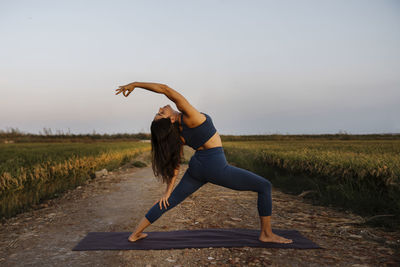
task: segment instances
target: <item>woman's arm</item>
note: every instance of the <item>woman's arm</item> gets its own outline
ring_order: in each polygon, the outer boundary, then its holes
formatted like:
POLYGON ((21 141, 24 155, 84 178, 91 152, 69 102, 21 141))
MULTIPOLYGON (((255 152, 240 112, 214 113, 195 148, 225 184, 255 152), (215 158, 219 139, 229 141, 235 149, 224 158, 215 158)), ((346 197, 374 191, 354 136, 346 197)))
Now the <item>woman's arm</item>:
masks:
POLYGON ((171 182, 167 185, 166 192, 170 193, 168 194, 172 193, 173 188, 177 177, 179 173, 179 167, 180 169, 179 165, 174 171, 174 175, 172 179, 171 178, 171 182))
POLYGON ((165 84, 157 83, 136 82, 135 82, 132 83, 127 86, 131 85, 134 89, 134 87, 138 87, 152 91, 156 93, 165 94, 166 88, 167 87, 165 84))
POLYGON ((126 97, 133 91, 135 87, 143 88, 156 93, 163 94, 176 104, 177 108, 182 112, 188 117, 192 117, 200 115, 200 113, 187 101, 185 97, 178 92, 168 86, 164 84, 158 83, 134 82, 124 86, 120 86, 119 92, 116 93, 118 94, 122 92, 126 97), (125 95, 126 90, 129 92, 125 95))
POLYGON ((166 210, 168 205, 169 206, 170 205, 168 201, 169 198, 172 192, 173 188, 174 185, 177 177, 179 173, 179 164, 178 166, 174 171, 174 175, 171 180, 169 184, 167 186, 166 190, 164 194, 158 202, 161 210, 163 206, 164 206, 166 210))

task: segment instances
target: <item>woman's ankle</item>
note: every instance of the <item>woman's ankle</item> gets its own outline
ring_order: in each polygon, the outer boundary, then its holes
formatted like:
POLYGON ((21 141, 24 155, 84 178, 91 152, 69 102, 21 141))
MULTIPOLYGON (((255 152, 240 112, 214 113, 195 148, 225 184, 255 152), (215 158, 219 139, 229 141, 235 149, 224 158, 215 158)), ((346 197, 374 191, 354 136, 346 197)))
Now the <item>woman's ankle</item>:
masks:
POLYGON ((272 230, 262 230, 262 234, 266 236, 272 236, 273 234, 272 230))

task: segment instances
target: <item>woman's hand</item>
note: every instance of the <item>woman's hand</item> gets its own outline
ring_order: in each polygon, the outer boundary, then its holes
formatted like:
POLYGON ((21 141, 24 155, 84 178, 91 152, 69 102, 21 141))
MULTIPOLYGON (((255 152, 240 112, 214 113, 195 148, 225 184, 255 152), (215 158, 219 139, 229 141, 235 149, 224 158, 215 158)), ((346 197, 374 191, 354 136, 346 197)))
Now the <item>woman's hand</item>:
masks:
POLYGON ((135 87, 135 83, 131 83, 123 86, 119 86, 119 89, 116 89, 117 93, 115 94, 117 95, 122 92, 125 97, 126 97, 134 90, 136 86, 135 87))
POLYGON ((159 201, 160 210, 161 208, 162 210, 162 206, 163 204, 166 210, 167 208, 167 204, 168 206, 170 205, 168 201, 169 196, 170 198, 171 192, 168 191, 167 190, 159 201))

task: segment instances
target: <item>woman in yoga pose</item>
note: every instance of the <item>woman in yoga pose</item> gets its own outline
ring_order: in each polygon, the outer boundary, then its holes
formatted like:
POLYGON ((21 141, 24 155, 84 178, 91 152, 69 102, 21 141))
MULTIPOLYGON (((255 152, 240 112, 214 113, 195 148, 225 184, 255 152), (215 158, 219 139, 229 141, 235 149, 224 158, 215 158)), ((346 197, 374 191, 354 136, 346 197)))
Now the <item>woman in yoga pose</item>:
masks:
POLYGON ((177 205, 207 182, 233 189, 258 192, 258 199, 257 206, 261 224, 259 240, 263 242, 292 243, 292 240, 277 235, 272 232, 271 225, 272 202, 271 193, 271 184, 268 180, 249 171, 228 164, 226 160, 220 137, 214 126, 210 116, 197 110, 178 92, 164 84, 156 83, 134 82, 124 86, 120 86, 116 94, 122 93, 126 98, 136 87, 149 90, 156 93, 163 94, 176 104, 179 112, 167 105, 159 109, 152 122, 151 127, 152 161, 152 167, 156 177, 160 177, 167 185, 166 191, 159 201, 155 202, 139 223, 133 233, 129 236, 128 240, 134 242, 147 236, 142 231, 156 220, 164 213, 177 205), (183 145, 187 145, 196 150, 189 162, 189 166, 177 186, 173 189, 179 170, 183 145))

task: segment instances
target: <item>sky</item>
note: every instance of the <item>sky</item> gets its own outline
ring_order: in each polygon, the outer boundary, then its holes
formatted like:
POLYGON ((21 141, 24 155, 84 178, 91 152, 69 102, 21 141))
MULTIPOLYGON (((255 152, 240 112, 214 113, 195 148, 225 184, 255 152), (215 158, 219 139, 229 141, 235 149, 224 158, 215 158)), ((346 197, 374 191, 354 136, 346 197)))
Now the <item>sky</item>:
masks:
POLYGON ((165 84, 181 93, 197 110, 210 114, 219 134, 331 134, 342 132, 353 134, 386 133, 400 133, 400 1, 337 0, 333 1, 263 1, 204 0, 198 1, 154 0, 138 1, 127 0, 97 1, 39 1, 0 0, 0 130, 18 128, 21 132, 42 133, 44 128, 66 133, 127 133, 150 132, 150 123, 160 107, 169 104, 176 110, 175 104, 161 94, 137 88, 127 97, 114 94, 118 86, 134 82, 155 82, 165 84))

